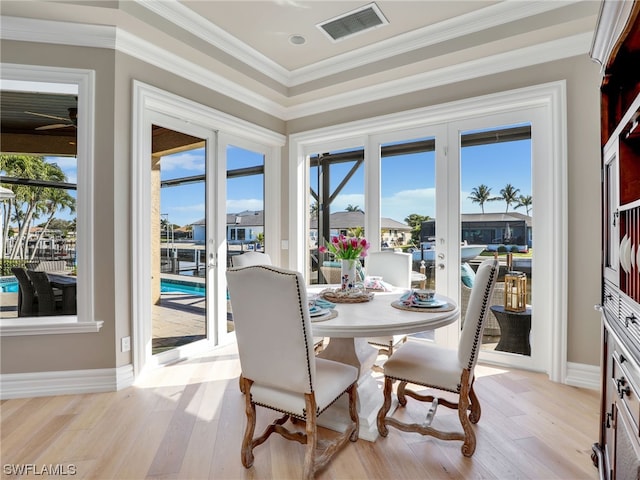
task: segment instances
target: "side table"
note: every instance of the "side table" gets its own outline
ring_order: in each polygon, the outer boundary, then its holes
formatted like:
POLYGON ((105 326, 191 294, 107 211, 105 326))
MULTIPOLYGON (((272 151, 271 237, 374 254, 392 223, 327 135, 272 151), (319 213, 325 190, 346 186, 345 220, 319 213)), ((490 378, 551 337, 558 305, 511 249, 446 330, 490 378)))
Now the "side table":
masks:
POLYGON ((501 330, 500 339, 495 349, 496 350, 531 356, 531 348, 529 339, 531 327, 531 307, 527 307, 525 311, 519 312, 505 311, 504 306, 500 305, 494 305, 490 307, 497 320, 501 330))

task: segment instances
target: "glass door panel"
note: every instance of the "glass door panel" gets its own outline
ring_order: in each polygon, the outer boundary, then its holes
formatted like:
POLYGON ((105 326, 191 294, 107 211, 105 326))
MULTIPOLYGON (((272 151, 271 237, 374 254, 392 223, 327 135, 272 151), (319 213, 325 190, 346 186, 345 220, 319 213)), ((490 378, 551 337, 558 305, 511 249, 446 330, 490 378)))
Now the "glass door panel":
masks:
MULTIPOLYGON (((265 245, 268 240, 265 224, 264 193, 265 189, 264 182, 265 154, 245 148, 231 145, 226 145, 227 177, 226 190, 227 194, 226 209, 226 221, 227 267, 232 266, 232 257, 248 251, 265 252, 265 245)), ((231 305, 227 301, 227 331, 233 331, 231 305)))
POLYGON ((380 237, 382 250, 390 249, 412 254, 412 284, 417 287, 436 288, 435 264, 435 222, 436 200, 435 161, 435 138, 424 138, 399 142, 387 143, 381 146, 381 163, 380 178, 381 188, 380 211, 380 237))
POLYGON ((151 249, 152 263, 152 354, 158 354, 207 337, 206 278, 207 269, 206 252, 207 224, 205 216, 206 192, 206 150, 203 146, 204 140, 154 125, 152 168, 152 244, 151 249))
POLYGON ((482 261, 492 256, 497 256, 501 266, 495 292, 490 302, 491 310, 485 327, 482 349, 531 356, 529 336, 531 325, 531 308, 521 312, 505 311, 505 294, 512 294, 505 291, 505 272, 518 271, 526 276, 527 295, 526 302, 529 308, 533 301, 531 293, 533 248, 532 235, 533 214, 532 205, 532 145, 530 124, 515 124, 474 130, 469 130, 461 132, 460 175, 461 302, 463 316, 466 309, 475 270, 482 261))
POLYGON ((340 265, 327 254, 318 253, 318 246, 325 245, 334 237, 340 235, 360 237, 365 236, 364 188, 364 148, 358 147, 349 149, 332 151, 327 153, 310 155, 310 181, 309 202, 310 208, 308 225, 307 244, 309 253, 308 264, 310 283, 331 284, 340 283, 340 265))
POLYGON ((227 231, 228 265, 231 265, 231 257, 247 251, 264 251, 265 242, 264 219, 264 154, 233 146, 227 146, 227 231))

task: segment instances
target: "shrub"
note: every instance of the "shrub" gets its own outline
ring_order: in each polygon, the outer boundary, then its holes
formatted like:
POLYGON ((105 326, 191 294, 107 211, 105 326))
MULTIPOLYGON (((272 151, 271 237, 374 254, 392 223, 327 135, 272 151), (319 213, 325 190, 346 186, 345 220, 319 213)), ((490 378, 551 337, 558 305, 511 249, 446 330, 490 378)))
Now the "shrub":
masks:
POLYGON ((508 251, 506 246, 503 245, 499 245, 497 248, 497 252, 502 253, 506 253, 508 251))
POLYGON ((514 253, 519 253, 519 247, 517 245, 513 245, 512 247, 511 245, 511 252, 514 253))

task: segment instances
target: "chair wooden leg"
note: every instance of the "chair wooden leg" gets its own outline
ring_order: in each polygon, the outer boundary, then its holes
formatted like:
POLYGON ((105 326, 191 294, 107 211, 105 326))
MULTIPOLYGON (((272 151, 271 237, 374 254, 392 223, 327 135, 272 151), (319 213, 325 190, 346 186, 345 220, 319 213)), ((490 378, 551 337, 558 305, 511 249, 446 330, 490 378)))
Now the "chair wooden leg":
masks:
POLYGON ((244 378, 242 374, 240 374, 239 379, 239 388, 240 392, 244 394, 245 392, 244 383, 244 378))
POLYGON ((470 408, 469 419, 472 424, 477 424, 480 419, 481 415, 481 408, 479 400, 475 392, 474 387, 474 383, 472 383, 469 393, 470 403, 470 408))
POLYGON ((407 381, 401 381, 398 386, 396 394, 398 399, 399 405, 403 406, 403 407, 407 405, 407 400, 405 394, 405 390, 407 385, 407 381))
POLYGON ((461 378, 462 385, 458 405, 458 414, 464 433, 464 442, 461 449, 462 454, 467 457, 471 457, 475 451, 476 445, 476 436, 467 412, 470 407, 470 396, 469 375, 469 371, 464 369, 461 378))
POLYGON ((348 389, 349 401, 349 411, 351 420, 355 423, 355 427, 354 431, 350 436, 350 441, 353 442, 357 441, 359 436, 359 418, 357 410, 357 399, 358 401, 357 392, 357 384, 355 383, 348 389))
POLYGON ((380 436, 385 437, 388 435, 388 429, 385 422, 388 411, 389 412, 391 405, 391 400, 393 381, 390 377, 385 377, 384 387, 383 392, 384 399, 383 404, 380 409, 377 415, 377 426, 380 436))
POLYGON ((256 423, 256 410, 255 406, 252 402, 250 392, 252 381, 241 376, 241 391, 245 392, 245 411, 247 418, 247 423, 242 443, 241 455, 242 463, 245 468, 249 468, 253 465, 254 457, 252 452, 253 448, 253 439, 256 423))
POLYGON ((306 416, 306 446, 303 478, 306 480, 311 480, 314 478, 316 465, 315 464, 315 452, 317 444, 316 406, 315 398, 313 394, 305 394, 306 416))

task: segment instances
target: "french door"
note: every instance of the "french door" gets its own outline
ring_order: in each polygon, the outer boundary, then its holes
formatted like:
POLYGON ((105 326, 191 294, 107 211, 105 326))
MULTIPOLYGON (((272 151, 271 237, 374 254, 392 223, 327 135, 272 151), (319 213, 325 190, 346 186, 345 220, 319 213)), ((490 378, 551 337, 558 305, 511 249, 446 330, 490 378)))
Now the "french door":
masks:
MULTIPOLYGON (((533 198, 541 209, 551 208, 544 181, 549 169, 547 129, 542 128, 544 116, 535 108, 531 108, 439 124, 335 141, 324 145, 309 145, 307 149, 309 195, 306 199, 309 213, 305 238, 310 255, 306 257, 305 267, 310 283, 327 283, 321 264, 324 260, 314 255, 316 245, 326 240, 323 236, 358 231, 372 243, 372 251, 391 248, 412 253, 415 284, 425 275, 427 283, 442 294, 458 300, 465 310, 469 291, 462 279, 464 266, 473 271, 485 259, 497 254, 501 264, 498 291, 490 301, 493 305, 504 306, 504 275, 508 268, 524 272, 527 277, 529 309, 523 315, 531 315, 505 333, 496 315, 490 312, 480 358, 493 363, 545 371, 548 354, 549 315, 548 308, 552 292, 546 282, 542 284, 538 271, 548 271, 548 265, 553 262, 552 249, 546 247, 553 230, 543 221, 534 223, 533 198), (358 210, 363 225, 340 225, 343 216, 353 222, 358 210), (482 252, 473 253, 477 245, 482 252)), ((462 321, 419 336, 444 345, 457 346, 462 321)))

